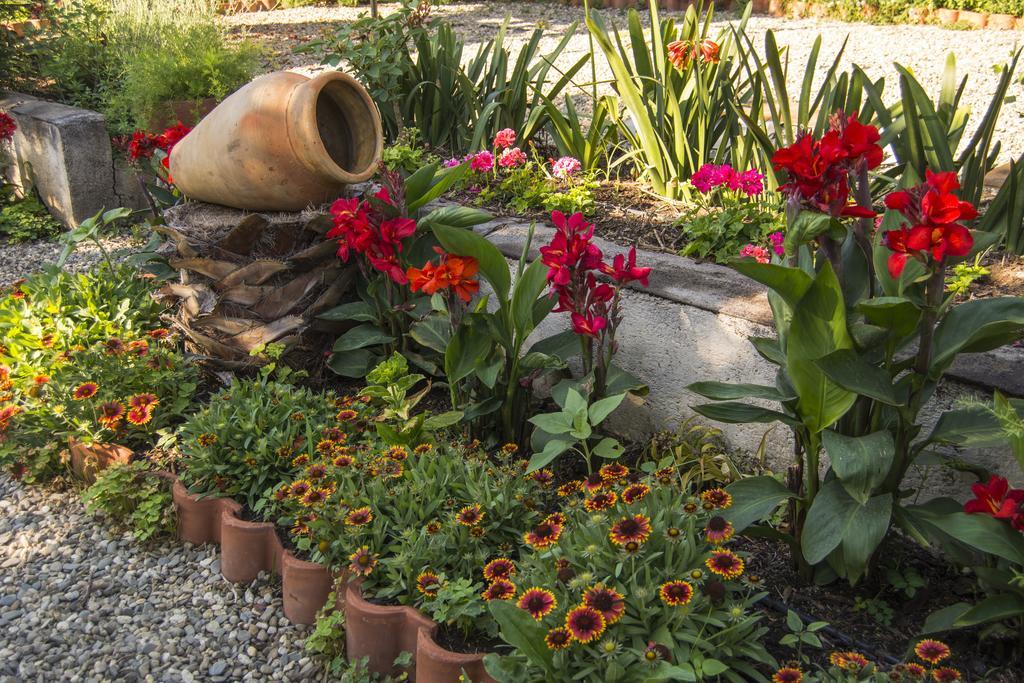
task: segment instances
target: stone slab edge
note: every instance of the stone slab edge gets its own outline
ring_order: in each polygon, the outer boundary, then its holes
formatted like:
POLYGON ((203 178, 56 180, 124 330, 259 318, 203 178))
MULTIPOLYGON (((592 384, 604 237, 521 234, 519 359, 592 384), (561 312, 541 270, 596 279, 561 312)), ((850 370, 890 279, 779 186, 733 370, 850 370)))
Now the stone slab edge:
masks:
MULTIPOLYGON (((635 284, 629 285, 637 290, 680 304, 771 327, 773 320, 767 301, 766 288, 726 267, 714 264, 698 262, 682 256, 637 249, 637 264, 652 267, 648 289, 635 284)), ((947 373, 947 377, 990 390, 995 389, 1014 396, 1024 396, 1024 348, 1003 347, 989 352, 961 355, 947 373)), ((519 259, 531 224, 508 218, 498 218, 474 227, 475 231, 487 238, 508 258, 519 259)), ((529 258, 537 259, 539 246, 549 242, 555 231, 551 226, 536 224, 529 258)), ((607 257, 626 253, 629 249, 596 237, 593 241, 607 257)))

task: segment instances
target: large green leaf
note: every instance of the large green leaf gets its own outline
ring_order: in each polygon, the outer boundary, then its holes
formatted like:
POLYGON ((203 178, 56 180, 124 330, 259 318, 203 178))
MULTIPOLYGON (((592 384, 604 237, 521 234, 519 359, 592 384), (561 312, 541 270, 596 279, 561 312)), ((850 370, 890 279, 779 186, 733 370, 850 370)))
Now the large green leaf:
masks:
POLYGON ((969 514, 962 512, 945 512, 948 506, 940 506, 936 500, 928 503, 908 508, 913 514, 931 524, 942 532, 967 545, 983 552, 993 554, 1020 565, 1024 563, 1024 535, 1014 530, 1004 521, 981 514, 969 514))
POLYGON ((712 400, 729 400, 745 398, 758 398, 783 402, 796 398, 795 394, 787 395, 780 391, 777 387, 744 383, 730 383, 710 381, 691 383, 686 389, 712 400))
POLYGON ((825 373, 828 378, 844 389, 851 391, 892 406, 899 406, 905 404, 905 397, 893 386, 890 374, 884 369, 868 362, 852 348, 845 348, 833 352, 816 361, 817 366, 825 373))
POLYGON ((711 419, 726 423, 739 424, 754 422, 761 423, 782 422, 790 426, 797 426, 801 424, 789 416, 783 413, 758 406, 737 402, 720 402, 722 403, 702 404, 691 406, 692 410, 711 419))
POLYGON ((790 307, 794 307, 805 294, 811 286, 813 281, 810 275, 800 269, 776 264, 762 264, 749 259, 738 259, 730 262, 731 267, 742 274, 769 287, 781 295, 790 307))
POLYGON ((409 334, 416 342, 439 353, 445 353, 451 334, 451 320, 445 315, 431 315, 417 322, 411 326, 409 334))
POLYGON ((589 406, 588 413, 588 418, 592 426, 600 424, 603 420, 621 404, 627 394, 619 393, 596 401, 589 406))
POLYGON ((1016 594, 1007 592, 991 596, 974 605, 960 602, 932 613, 926 620, 922 629, 922 633, 937 633, 962 628, 967 628, 994 621, 1000 621, 1019 618, 1024 615, 1024 598, 1016 594))
POLYGON ((891 330, 899 337, 909 335, 917 329, 922 312, 920 308, 908 299, 901 297, 887 297, 883 296, 862 301, 857 304, 857 308, 871 324, 891 330))
POLYGON ((786 350, 788 376, 799 397, 797 408, 802 421, 813 432, 820 432, 842 417, 856 401, 856 394, 843 388, 831 380, 817 365, 816 361, 837 350, 852 347, 852 341, 847 330, 845 310, 840 285, 827 260, 810 287, 795 307, 786 350))
POLYGON ((1013 341, 1024 331, 1024 297, 1002 297, 1004 298, 974 299, 955 307, 945 316, 936 329, 933 342, 933 355, 930 373, 935 378, 947 369, 959 353, 987 351, 1013 341))
POLYGON ((364 348, 347 351, 333 353, 328 361, 328 366, 336 373, 345 377, 364 378, 369 371, 380 362, 382 356, 364 348))
POLYGON ((983 405, 959 408, 942 413, 934 428, 927 438, 927 442, 945 443, 968 447, 992 446, 1006 442, 1006 435, 998 418, 989 408, 983 405))
POLYGON ((818 564, 835 550, 840 549, 845 567, 845 575, 854 583, 863 572, 871 556, 886 534, 892 512, 892 494, 884 494, 870 498, 866 503, 862 504, 849 495, 838 479, 826 483, 818 493, 808 511, 801 537, 801 544, 805 559, 812 564, 818 564))
POLYGON ((489 354, 493 346, 493 339, 487 334, 481 331, 474 325, 468 324, 464 322, 449 341, 445 351, 445 373, 449 382, 453 383, 461 380, 473 373, 478 366, 478 361, 489 354))
POLYGON ((376 313, 371 305, 362 301, 357 301, 340 305, 330 309, 317 316, 318 319, 329 321, 343 321, 347 320, 364 321, 371 321, 376 320, 376 313))
POLYGON ((355 327, 346 332, 335 341, 333 348, 334 353, 353 350, 392 342, 396 339, 381 330, 374 324, 366 323, 355 327))
POLYGON ((538 321, 535 317, 535 304, 547 285, 546 273, 548 268, 538 259, 528 266, 514 285, 512 297, 512 317, 517 339, 525 339, 534 328, 538 321))
POLYGON ((546 647, 544 639, 548 629, 535 620, 525 610, 518 608, 512 601, 494 600, 487 604, 491 614, 499 625, 501 638, 529 659, 533 664, 551 673, 553 657, 552 651, 546 647))
POLYGON ((470 256, 478 260, 480 272, 491 285, 500 303, 508 301, 511 284, 511 278, 507 262, 504 257, 496 247, 483 237, 466 229, 437 224, 432 226, 435 235, 440 243, 448 252, 463 256, 470 256))
POLYGON ((832 468, 848 494, 861 504, 866 504, 871 497, 874 490, 883 483, 891 467, 895 454, 895 445, 891 434, 887 431, 880 431, 858 437, 850 437, 831 430, 827 430, 822 433, 822 442, 829 456, 832 468))
POLYGON ((786 228, 784 246, 787 254, 793 254, 797 252, 799 246, 803 245, 821 235, 826 233, 833 228, 835 221, 830 215, 815 211, 805 211, 800 212, 792 223, 786 228))
POLYGON ((742 479, 728 486, 727 490, 733 497, 733 505, 724 511, 722 516, 731 522, 738 533, 754 523, 768 518, 778 505, 793 497, 794 493, 773 477, 759 476, 742 479))

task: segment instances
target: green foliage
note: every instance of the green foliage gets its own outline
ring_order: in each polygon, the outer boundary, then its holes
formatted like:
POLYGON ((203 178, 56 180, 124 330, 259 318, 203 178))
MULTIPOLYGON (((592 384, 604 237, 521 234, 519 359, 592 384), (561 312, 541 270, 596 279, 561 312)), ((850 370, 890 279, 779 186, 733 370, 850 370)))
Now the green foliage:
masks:
POLYGON ((513 602, 491 601, 490 611, 501 627, 501 637, 515 649, 508 657, 489 657, 488 670, 498 681, 576 680, 589 682, 634 681, 762 680, 759 668, 778 666, 760 642, 767 632, 754 605, 765 594, 756 592, 757 579, 724 578, 710 572, 705 560, 726 547, 712 547, 704 538, 704 531, 720 510, 711 505, 703 510, 700 500, 680 488, 677 470, 672 469, 659 475, 615 481, 595 494, 574 493, 563 505, 564 523, 553 545, 523 552, 514 581, 520 592, 536 586, 553 592, 555 607, 537 620, 513 602), (589 643, 573 642, 567 649, 553 650, 545 644, 545 636, 565 624, 567 613, 585 602, 585 592, 599 588, 615 590, 621 597, 608 611, 619 615, 605 620, 598 636, 589 643), (638 520, 650 529, 634 547, 622 538, 617 544, 617 526, 625 520, 638 520), (669 605, 658 592, 666 582, 683 581, 690 589, 689 598, 679 605, 669 605), (610 507, 593 509, 600 494, 617 493, 610 507))
POLYGON ((991 274, 991 270, 979 264, 983 254, 980 253, 975 255, 973 264, 965 262, 958 263, 953 267, 952 274, 946 278, 946 285, 947 291, 951 294, 962 296, 966 294, 974 282, 991 274))
POLYGON ((235 380, 232 385, 213 394, 208 405, 191 416, 179 430, 178 438, 183 457, 181 478, 191 492, 203 495, 230 495, 256 513, 265 508, 273 491, 281 482, 292 479, 314 452, 324 425, 331 423, 337 410, 333 396, 314 392, 290 383, 287 375, 275 377, 274 365, 263 366, 257 378, 235 380))
POLYGON ((103 112, 115 132, 129 132, 135 128, 149 128, 152 119, 168 115, 161 106, 170 101, 199 101, 209 97, 222 98, 249 80, 254 74, 262 51, 249 41, 228 44, 224 31, 216 24, 215 3, 208 0, 186 0, 174 3, 156 3, 145 0, 73 0, 58 4, 47 3, 44 16, 49 27, 19 44, 20 57, 27 68, 20 78, 33 85, 32 90, 59 99, 67 103, 103 112))
POLYGON ((751 99, 756 80, 747 71, 747 45, 741 40, 751 9, 748 5, 737 25, 726 29, 713 39, 719 44, 718 61, 691 59, 679 70, 670 61, 666 46, 678 39, 695 46, 710 38, 713 7, 688 7, 680 26, 671 19, 660 20, 657 2, 650 2, 649 41, 639 15, 634 9, 628 12, 628 44, 624 44, 596 13, 587 16, 587 27, 604 56, 613 75, 616 95, 608 107, 621 136, 629 145, 629 154, 640 176, 651 184, 655 192, 670 198, 688 198, 691 190, 684 182, 705 163, 731 163, 736 167, 766 167, 766 155, 757 149, 753 134, 745 129, 735 105, 751 99), (619 115, 620 102, 626 113, 619 115))
POLYGON ((786 625, 789 632, 778 641, 780 645, 796 650, 796 660, 801 664, 807 665, 811 658, 803 653, 804 646, 821 650, 823 644, 817 632, 828 626, 827 622, 819 621, 805 624, 799 615, 792 610, 787 610, 786 625))
POLYGON ((400 171, 406 174, 411 174, 430 163, 436 163, 437 159, 423 148, 419 141, 419 131, 415 129, 403 129, 393 144, 383 148, 382 160, 386 167, 393 171, 400 171))
POLYGON ((447 22, 429 19, 429 5, 412 6, 407 0, 399 11, 377 18, 366 16, 339 30, 332 40, 312 42, 301 50, 319 52, 326 63, 336 67, 345 61, 365 85, 380 108, 388 140, 394 140, 404 127, 417 129, 425 143, 460 154, 477 148, 502 128, 513 128, 525 142, 547 123, 545 103, 558 97, 574 75, 590 57, 584 56, 547 86, 552 64, 575 32, 571 25, 553 52, 541 56, 539 47, 543 32, 538 28, 514 60, 505 42, 506 21, 495 38, 483 44, 472 59, 464 64, 464 44, 447 22))
MULTIPOLYGON (((478 626, 481 616, 487 614, 485 602, 479 597, 485 584, 468 577, 462 577, 447 581, 442 577, 442 584, 433 597, 424 603, 423 608, 429 617, 439 623, 456 628, 465 635, 472 633, 478 626)), ((495 624, 493 631, 497 630, 495 624)))
POLYGON ((318 612, 313 630, 307 637, 304 644, 304 649, 320 658, 329 675, 335 678, 340 678, 350 665, 345 654, 345 612, 336 608, 336 593, 332 591, 329 595, 324 605, 318 612))
POLYGON ((59 221, 55 220, 34 194, 28 194, 23 198, 0 202, 0 235, 5 236, 9 243, 15 244, 43 239, 51 239, 61 232, 62 226, 59 221))
POLYGON ((84 492, 83 498, 88 512, 101 513, 118 525, 130 529, 137 540, 147 542, 173 533, 175 526, 174 508, 168 482, 154 475, 149 463, 145 461, 136 461, 126 464, 119 464, 108 468, 99 473, 95 482, 84 492))
POLYGON ((747 244, 763 244, 768 235, 783 228, 778 212, 767 212, 752 204, 739 204, 718 209, 694 209, 676 221, 686 236, 687 242, 680 254, 687 256, 694 256, 702 259, 711 258, 717 262, 725 262, 737 256, 743 246, 747 244))
POLYGON ((568 450, 573 450, 583 457, 589 474, 593 472, 593 457, 614 460, 623 455, 624 447, 613 437, 601 437, 596 431, 598 426, 619 406, 626 396, 625 392, 606 397, 590 402, 574 388, 570 388, 563 394, 553 396, 561 411, 535 415, 528 420, 538 428, 534 432, 532 442, 535 453, 528 464, 527 471, 531 472, 545 467, 568 450))
POLYGON ((484 203, 493 201, 507 205, 518 213, 541 210, 549 213, 556 210, 568 215, 578 212, 586 212, 593 206, 594 200, 593 192, 597 185, 591 177, 571 178, 563 181, 550 176, 536 159, 516 168, 496 170, 494 174, 474 174, 466 180, 481 188, 476 201, 484 203))
POLYGON ((660 432, 652 438, 641 469, 648 473, 668 467, 676 468, 680 472, 683 487, 699 490, 712 486, 729 484, 740 476, 740 471, 733 462, 721 430, 697 423, 696 418, 692 417, 680 423, 675 432, 667 431, 660 432))

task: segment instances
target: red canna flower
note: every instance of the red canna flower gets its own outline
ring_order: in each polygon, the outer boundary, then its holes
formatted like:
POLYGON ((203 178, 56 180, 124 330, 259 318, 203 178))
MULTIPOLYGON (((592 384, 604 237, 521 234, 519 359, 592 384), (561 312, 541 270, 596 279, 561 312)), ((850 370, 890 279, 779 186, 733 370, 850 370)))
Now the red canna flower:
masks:
POLYGON ((15 120, 8 114, 4 112, 0 112, 0 141, 11 140, 17 128, 15 120))
POLYGON ((608 324, 608 320, 603 316, 591 314, 592 315, 585 315, 574 312, 571 315, 571 321, 574 332, 580 335, 596 338, 602 330, 606 328, 608 324))
POLYGON ((970 202, 962 201, 952 193, 960 187, 955 172, 932 173, 929 168, 926 172, 926 180, 923 184, 904 190, 891 193, 885 199, 886 207, 901 213, 909 225, 884 233, 885 244, 893 252, 888 259, 888 271, 893 278, 899 278, 909 258, 914 258, 923 262, 941 266, 947 256, 966 256, 974 245, 970 231, 959 222, 977 218, 977 211, 970 202))

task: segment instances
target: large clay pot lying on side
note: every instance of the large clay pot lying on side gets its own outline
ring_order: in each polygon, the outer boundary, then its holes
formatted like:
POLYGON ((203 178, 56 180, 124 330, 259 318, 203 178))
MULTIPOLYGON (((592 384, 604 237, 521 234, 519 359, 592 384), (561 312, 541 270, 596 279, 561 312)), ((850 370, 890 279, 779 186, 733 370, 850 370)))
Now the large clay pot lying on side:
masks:
POLYGON ((259 211, 296 211, 337 198, 346 185, 366 181, 374 174, 383 150, 383 132, 378 109, 363 86, 345 73, 330 71, 313 78, 290 72, 276 72, 259 77, 227 98, 197 125, 171 152, 170 171, 176 186, 189 198, 241 209, 259 211))
POLYGON ((392 676, 402 673, 394 666, 395 659, 403 652, 412 652, 414 665, 409 673, 411 680, 420 683, 451 683, 459 680, 464 671, 474 683, 496 683, 486 672, 483 663, 484 654, 461 654, 444 649, 433 640, 438 628, 438 624, 413 607, 378 605, 368 602, 362 595, 360 581, 352 581, 342 590, 337 591, 336 608, 344 609, 346 628, 346 654, 353 662, 367 656, 369 671, 392 676))

